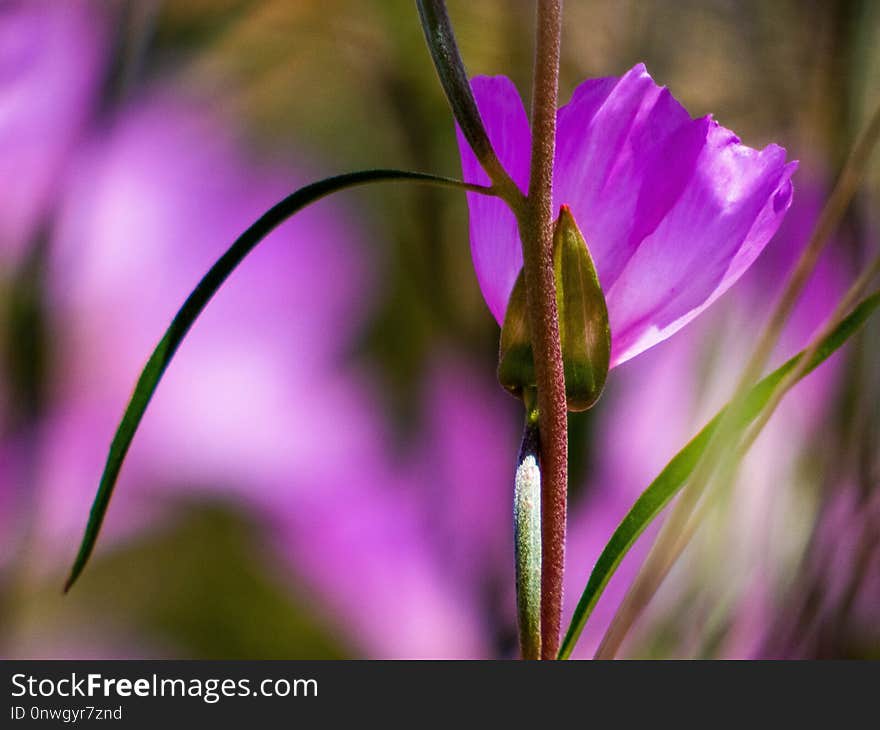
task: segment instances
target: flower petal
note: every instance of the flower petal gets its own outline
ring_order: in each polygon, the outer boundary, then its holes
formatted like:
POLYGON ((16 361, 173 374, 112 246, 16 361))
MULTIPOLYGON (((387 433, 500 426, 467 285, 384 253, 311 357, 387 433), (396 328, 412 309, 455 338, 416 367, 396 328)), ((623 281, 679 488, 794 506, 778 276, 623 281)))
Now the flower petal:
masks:
MULTIPOLYGON (((515 217, 505 203, 493 197, 471 193, 467 194, 470 216, 470 234, 472 257, 479 284, 485 300, 496 320, 501 324, 513 284, 522 265, 522 252, 515 217)), ((531 139, 527 116, 518 92, 511 80, 503 76, 475 77, 471 83, 476 102, 488 134, 500 161, 523 192, 527 190, 531 139)), ((488 185, 490 181, 456 125, 464 181, 488 185)))
POLYGON ((673 334, 704 310, 732 285, 750 266, 776 231, 792 200, 791 176, 797 163, 785 164, 785 150, 772 144, 760 152, 743 146, 732 133, 708 119, 698 120, 705 130, 705 142, 696 159, 693 174, 675 204, 653 233, 643 239, 607 295, 613 339, 612 365, 620 364, 673 334))
POLYGON ((734 135, 709 118, 693 120, 668 90, 655 84, 641 63, 619 79, 588 80, 575 91, 571 102, 559 111, 554 200, 570 206, 592 252, 608 304, 613 341, 612 368, 672 335, 723 293, 752 263, 776 230, 791 201, 791 177, 796 165, 785 163, 785 150, 772 145, 760 152, 742 145, 734 135))
POLYGON ((642 200, 641 187, 649 163, 668 147, 670 136, 692 120, 667 90, 657 86, 646 72, 644 65, 640 64, 622 77, 588 80, 577 88, 570 103, 559 109, 554 189, 555 207, 568 204, 591 250, 604 291, 608 291, 643 238, 657 226, 684 183, 681 175, 670 174, 664 185, 653 191, 651 201, 642 200))

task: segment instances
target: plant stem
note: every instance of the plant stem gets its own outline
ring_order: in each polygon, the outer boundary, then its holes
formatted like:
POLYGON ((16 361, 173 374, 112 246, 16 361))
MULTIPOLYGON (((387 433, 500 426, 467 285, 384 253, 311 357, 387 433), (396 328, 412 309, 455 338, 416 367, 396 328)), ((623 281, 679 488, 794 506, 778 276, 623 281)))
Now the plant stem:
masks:
MULTIPOLYGON (((567 484, 567 415, 552 255, 552 187, 561 31, 561 0, 538 0, 532 107, 532 146, 528 197, 523 195, 495 155, 475 102, 443 0, 416 0, 427 43, 456 120, 492 184, 491 191, 505 201, 516 216, 523 248, 525 290, 536 377, 541 470, 541 574, 540 609, 541 658, 555 658, 559 642, 561 621, 567 484)), ((521 630, 524 624, 523 603, 535 599, 534 591, 528 596, 522 595, 523 585, 517 584, 521 630)), ((522 642, 525 655, 531 652, 534 633, 522 642)))
POLYGON ((559 644, 562 604, 567 485, 567 429, 564 375, 562 362, 552 254, 552 184, 555 143, 562 8, 560 0, 538 0, 532 107, 532 147, 528 197, 518 217, 523 249, 526 296, 533 349, 538 397, 542 482, 542 584, 541 607, 542 658, 555 658, 559 644))

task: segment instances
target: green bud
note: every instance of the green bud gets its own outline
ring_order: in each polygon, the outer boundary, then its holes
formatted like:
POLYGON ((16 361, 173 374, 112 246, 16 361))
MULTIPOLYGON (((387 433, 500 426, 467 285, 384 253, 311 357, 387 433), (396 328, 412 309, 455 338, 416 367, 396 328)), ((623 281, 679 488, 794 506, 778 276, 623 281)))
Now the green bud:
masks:
POLYGON ((533 392, 536 386, 536 381, 526 301, 524 274, 522 268, 516 279, 507 307, 500 337, 498 379, 502 386, 515 396, 522 399, 527 392, 533 392))
MULTIPOLYGON (((558 314, 568 410, 581 411, 592 407, 602 393, 610 364, 611 337, 606 303, 588 247, 568 207, 563 205, 554 228, 553 257, 558 314)), ((499 381, 508 391, 520 398, 536 385, 532 345, 528 323, 524 278, 522 270, 516 280, 509 302, 501 334, 498 374, 499 381)))
POLYGON ((541 481, 538 426, 535 411, 530 411, 527 416, 514 485, 514 536, 516 563, 516 586, 518 622, 522 655, 524 659, 540 659, 541 633, 540 611, 541 597, 541 481))
POLYGON ((572 411, 583 411, 593 406, 603 391, 610 363, 611 339, 607 308, 596 270, 587 245, 568 207, 562 206, 554 231, 554 265, 557 303, 568 409, 572 411))

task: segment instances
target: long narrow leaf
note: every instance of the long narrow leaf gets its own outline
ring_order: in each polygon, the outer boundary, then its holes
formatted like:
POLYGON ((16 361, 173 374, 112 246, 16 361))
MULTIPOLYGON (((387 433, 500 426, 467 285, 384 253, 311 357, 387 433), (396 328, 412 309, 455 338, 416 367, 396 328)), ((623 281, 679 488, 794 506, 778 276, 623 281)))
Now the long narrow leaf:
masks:
POLYGON ((490 195, 490 189, 430 174, 395 170, 378 169, 349 173, 324 179, 301 188, 275 205, 241 235, 209 270, 184 302, 149 359, 141 374, 111 443, 108 456, 80 547, 64 589, 68 591, 81 573, 93 550, 123 462, 142 418, 162 376, 185 336, 206 305, 228 277, 249 253, 277 226, 311 203, 340 190, 370 183, 398 181, 412 181, 461 188, 490 195))
MULTIPOLYGON (((726 410, 727 405, 673 458, 636 501, 613 534, 597 561, 577 606, 560 649, 559 658, 564 659, 570 656, 594 607, 608 582, 631 547, 646 528, 686 483, 705 449, 726 410)), ((880 291, 863 301, 821 344, 803 377, 811 372, 835 352, 853 335, 880 304, 880 291)), ((739 423, 734 425, 737 434, 758 416, 783 378, 797 366, 802 353, 792 358, 755 385, 746 396, 739 423)))
POLYGON ((417 5, 426 41, 443 88, 452 109, 454 117, 477 158, 485 166, 490 166, 496 174, 503 172, 498 161, 478 110, 457 45, 454 33, 443 0, 417 0, 417 5))

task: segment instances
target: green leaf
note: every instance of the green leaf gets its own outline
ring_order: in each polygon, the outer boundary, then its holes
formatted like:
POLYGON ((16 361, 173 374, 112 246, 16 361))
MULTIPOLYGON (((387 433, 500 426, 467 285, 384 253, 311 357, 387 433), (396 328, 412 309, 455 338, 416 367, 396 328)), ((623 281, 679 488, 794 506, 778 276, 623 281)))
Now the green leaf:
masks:
POLYGON ((68 591, 81 573, 93 550, 122 465, 140 422, 162 376, 187 333, 207 304, 228 277, 249 253, 280 224, 308 205, 328 195, 350 187, 378 182, 411 181, 454 187, 485 194, 492 194, 488 188, 429 174, 396 170, 378 169, 349 173, 324 179, 299 189, 271 208, 239 237, 209 270, 184 302, 149 359, 141 374, 111 443, 108 456, 80 547, 64 589, 68 591))
POLYGON ((461 130, 479 161, 484 165, 496 166, 498 162, 477 107, 457 45, 444 2, 440 0, 417 0, 418 9, 427 44, 443 88, 461 130))
MULTIPOLYGON (((576 608, 558 655, 562 660, 570 656, 596 603, 621 561, 639 536, 684 485, 694 469, 729 405, 727 405, 674 457, 641 495, 617 528, 598 559, 576 608)), ((859 304, 821 344, 802 377, 810 373, 845 343, 862 325, 880 304, 880 292, 876 292, 859 304)), ((752 387, 745 397, 738 422, 734 426, 737 433, 746 427, 759 415, 779 384, 797 365, 804 352, 791 359, 752 387)))

